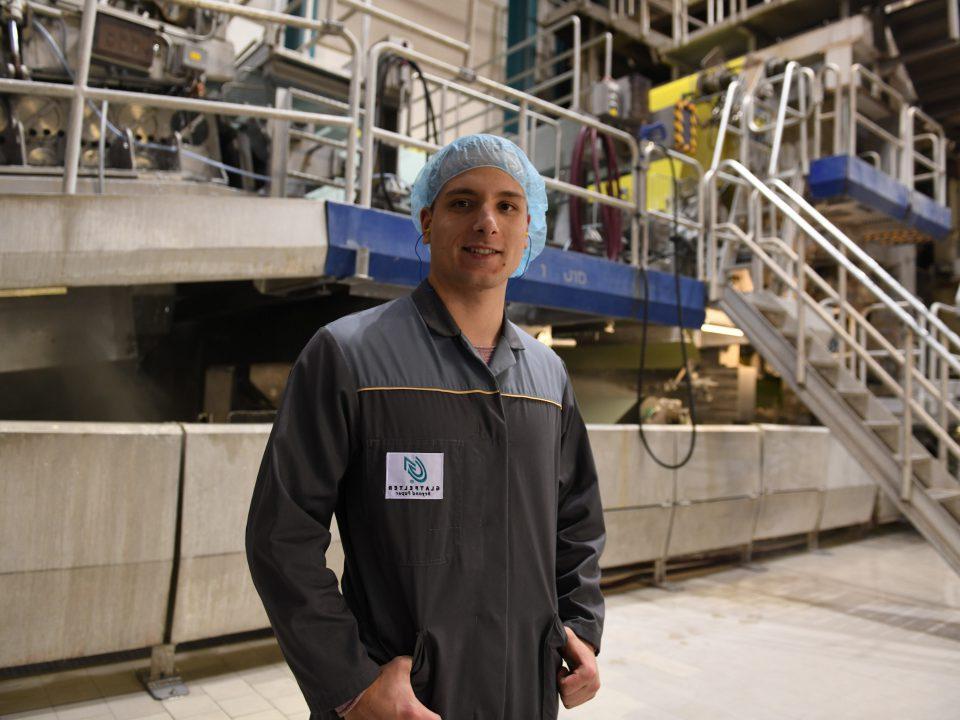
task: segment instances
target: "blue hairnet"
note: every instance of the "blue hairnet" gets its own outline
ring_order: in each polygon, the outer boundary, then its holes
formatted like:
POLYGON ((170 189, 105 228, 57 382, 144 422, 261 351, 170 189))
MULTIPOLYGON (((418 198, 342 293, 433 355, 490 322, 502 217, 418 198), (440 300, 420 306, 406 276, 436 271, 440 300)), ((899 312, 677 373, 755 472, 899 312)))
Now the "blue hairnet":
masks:
POLYGON ((517 180, 525 194, 528 213, 530 217, 528 244, 524 257, 511 277, 517 277, 525 272, 530 262, 540 254, 545 246, 547 229, 546 214, 548 203, 544 182, 538 171, 519 147, 507 139, 487 134, 475 134, 456 139, 433 155, 419 173, 413 185, 411 199, 412 220, 418 232, 422 232, 420 217, 421 209, 431 206, 444 185, 453 178, 476 167, 493 167, 504 171, 517 180))

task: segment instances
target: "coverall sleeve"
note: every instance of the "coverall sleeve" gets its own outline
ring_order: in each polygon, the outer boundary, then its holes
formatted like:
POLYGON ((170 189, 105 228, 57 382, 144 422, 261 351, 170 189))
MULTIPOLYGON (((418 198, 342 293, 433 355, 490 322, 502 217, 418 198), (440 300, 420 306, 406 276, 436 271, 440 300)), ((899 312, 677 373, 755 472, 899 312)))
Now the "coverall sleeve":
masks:
POLYGON ((605 543, 605 530, 596 470, 585 426, 568 379, 565 386, 562 408, 562 429, 560 454, 556 565, 559 616, 562 622, 599 652, 604 618, 604 601, 600 589, 599 559, 605 543))
POLYGON ((355 380, 335 339, 324 328, 312 338, 291 370, 282 401, 265 450, 250 507, 246 530, 246 551, 251 574, 285 658, 295 676, 312 712, 325 717, 337 717, 330 711, 355 697, 373 682, 380 670, 360 641, 357 622, 341 594, 335 573, 326 566, 325 554, 331 541, 329 527, 338 497, 338 487, 345 474, 356 442, 357 401, 355 380))

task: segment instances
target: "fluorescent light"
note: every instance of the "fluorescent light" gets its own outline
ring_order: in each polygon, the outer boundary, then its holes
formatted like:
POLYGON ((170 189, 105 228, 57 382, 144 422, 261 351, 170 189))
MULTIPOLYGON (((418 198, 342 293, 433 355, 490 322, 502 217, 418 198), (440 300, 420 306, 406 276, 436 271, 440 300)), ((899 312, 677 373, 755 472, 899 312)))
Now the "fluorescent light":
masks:
POLYGON ((0 290, 0 298, 38 297, 39 296, 62 295, 67 295, 67 287, 32 287, 34 288, 10 289, 0 290))
POLYGON ((712 333, 737 337, 744 337, 743 331, 737 328, 711 323, 704 323, 700 328, 702 332, 712 333))

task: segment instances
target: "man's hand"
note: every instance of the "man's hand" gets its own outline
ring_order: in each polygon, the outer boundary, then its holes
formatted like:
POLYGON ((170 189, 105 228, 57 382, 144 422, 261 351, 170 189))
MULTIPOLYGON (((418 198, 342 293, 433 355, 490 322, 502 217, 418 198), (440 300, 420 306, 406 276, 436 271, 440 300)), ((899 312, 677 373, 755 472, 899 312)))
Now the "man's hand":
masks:
POLYGON ((398 656, 380 668, 380 674, 362 695, 358 703, 344 716, 345 720, 442 720, 440 716, 427 709, 416 697, 413 691, 410 677, 413 659, 409 656, 398 656))
POLYGON ((591 645, 582 640, 569 628, 565 627, 568 642, 561 650, 562 656, 570 670, 565 667, 561 668, 558 674, 558 684, 560 696, 565 708, 570 709, 591 700, 597 693, 600 687, 600 680, 595 651, 591 645))

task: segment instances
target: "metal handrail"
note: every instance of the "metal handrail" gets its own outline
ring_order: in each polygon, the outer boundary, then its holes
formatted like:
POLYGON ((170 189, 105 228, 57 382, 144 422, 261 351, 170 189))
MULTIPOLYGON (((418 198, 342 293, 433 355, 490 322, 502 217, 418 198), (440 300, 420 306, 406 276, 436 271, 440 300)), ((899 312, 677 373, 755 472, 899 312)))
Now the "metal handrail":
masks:
MULTIPOLYGON (((347 197, 352 197, 355 187, 356 130, 360 95, 360 73, 352 73, 348 91, 350 112, 346 115, 332 115, 191 98, 90 87, 88 81, 98 0, 84 0, 79 41, 78 67, 73 84, 7 79, 0 79, 0 92, 72 99, 66 139, 63 185, 63 194, 76 194, 79 164, 83 111, 88 100, 121 104, 142 104, 152 107, 215 114, 328 125, 347 128, 347 157, 344 184, 347 197)), ((342 36, 350 48, 355 64, 360 58, 360 47, 354 35, 343 26, 323 20, 312 20, 293 15, 232 4, 221 0, 168 0, 173 3, 243 18, 266 25, 287 25, 342 36)))
POLYGON ((907 111, 904 163, 902 170, 904 183, 909 187, 915 187, 917 179, 932 179, 934 186, 934 198, 941 204, 946 204, 946 140, 943 126, 916 106, 910 106, 907 111), (929 158, 918 151, 916 144, 926 140, 931 142, 931 157, 929 158), (932 171, 930 175, 924 174, 918 177, 914 173, 914 163, 923 164, 932 171), (933 132, 914 134, 917 119, 933 132))
MULTIPOLYGON (((889 306, 899 320, 911 328, 914 332, 925 336, 930 335, 910 315, 905 312, 857 266, 852 263, 844 254, 840 252, 815 229, 796 210, 775 194, 771 188, 757 178, 739 162, 730 159, 722 161, 720 168, 711 168, 705 179, 705 183, 712 183, 723 168, 730 168, 740 177, 725 175, 727 179, 746 180, 746 184, 753 187, 794 222, 836 261, 873 293, 879 300, 889 306)), ((867 259, 864 263, 874 272, 895 285, 901 287, 866 254, 823 218, 823 225, 828 225, 845 240, 840 242, 859 259, 867 259)), ((780 180, 776 179, 770 184, 794 200, 799 200, 799 204, 819 215, 802 197, 780 180)), ((932 348, 951 363, 951 367, 960 372, 960 362, 953 358, 952 354, 937 341, 931 338, 930 343, 932 348)), ((907 301, 911 298, 921 309, 926 310, 920 301, 903 289, 901 293, 907 301)), ((936 317, 937 325, 943 325, 936 317)))
POLYGON ((847 155, 857 156, 857 127, 862 126, 874 135, 895 148, 897 153, 896 159, 888 174, 894 177, 902 177, 905 153, 908 146, 904 136, 904 110, 908 106, 902 94, 877 75, 860 64, 856 63, 851 66, 848 99, 849 112, 848 125, 848 140, 847 155), (896 103, 896 108, 898 129, 896 134, 889 132, 858 112, 857 105, 861 78, 865 79, 881 90, 896 103))
MULTIPOLYGON (((631 175, 634 191, 632 200, 624 200, 551 178, 543 178, 548 188, 618 208, 631 214, 631 255, 634 264, 639 265, 639 218, 641 210, 639 206, 639 147, 635 138, 627 132, 606 125, 590 117, 556 105, 483 76, 476 76, 472 83, 487 92, 510 98, 519 104, 520 145, 524 151, 526 117, 531 108, 537 108, 547 114, 566 119, 587 127, 591 127, 627 145, 631 155, 631 175)), ((396 145, 410 145, 428 151, 436 151, 440 146, 376 127, 376 75, 381 54, 390 52, 455 77, 459 76, 460 68, 393 42, 383 41, 371 47, 368 64, 371 74, 367 79, 362 137, 363 141, 361 172, 361 205, 369 207, 372 199, 373 144, 376 139, 396 145)))
MULTIPOLYGON (((848 253, 862 264, 901 300, 907 302, 910 308, 922 316, 926 322, 930 324, 960 350, 960 337, 952 331, 918 298, 905 288, 859 246, 843 233, 828 219, 820 213, 801 195, 780 180, 776 179, 771 182, 771 187, 783 193, 817 223, 848 253)), ((927 332, 915 324, 914 331, 925 336, 927 332)), ((948 348, 941 346, 943 353, 952 357, 953 353, 948 348)), ((960 373, 960 362, 950 365, 960 373)), ((913 322, 909 315, 903 313, 905 318, 913 322)))
MULTIPOLYGON (((904 399, 905 415, 904 424, 910 424, 910 413, 914 413, 927 427, 955 456, 960 457, 960 447, 941 424, 926 412, 923 406, 913 398, 911 382, 914 378, 940 402, 941 416, 949 413, 960 420, 960 412, 912 362, 912 338, 920 334, 929 349, 933 350, 942 367, 945 362, 955 369, 960 368, 960 363, 934 338, 879 287, 856 265, 828 241, 790 204, 735 160, 724 160, 721 165, 708 171, 703 182, 710 193, 709 227, 718 228, 717 218, 718 204, 717 180, 723 175, 725 179, 741 183, 755 190, 755 197, 762 197, 799 227, 851 275, 857 279, 905 325, 910 342, 908 351, 895 348, 884 338, 882 342, 894 360, 904 368, 903 388, 892 378, 858 340, 822 308, 804 289, 804 281, 808 275, 816 275, 821 289, 837 299, 853 319, 876 338, 883 338, 879 332, 805 262, 805 242, 801 241, 795 261, 798 270, 793 278, 767 255, 751 236, 736 226, 724 226, 725 230, 731 231, 796 294, 798 302, 797 363, 798 382, 803 382, 807 362, 803 347, 805 340, 805 322, 802 309, 809 304, 883 382, 904 399)), ((721 272, 716 233, 711 232, 708 253, 708 276, 712 297, 716 297, 721 272)), ((778 190, 789 189, 782 181, 773 180, 778 190)), ((909 464, 909 452, 905 452, 905 463, 909 464)))

